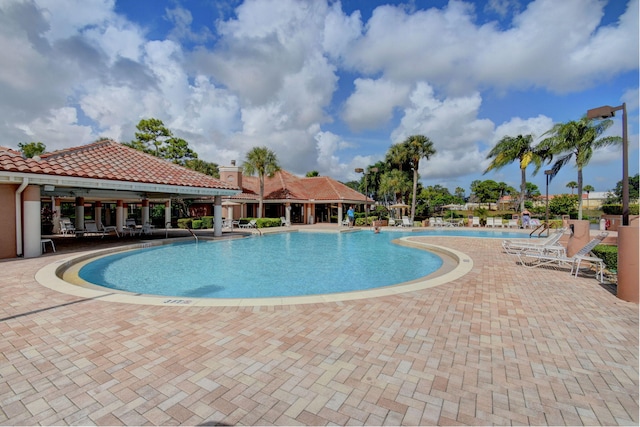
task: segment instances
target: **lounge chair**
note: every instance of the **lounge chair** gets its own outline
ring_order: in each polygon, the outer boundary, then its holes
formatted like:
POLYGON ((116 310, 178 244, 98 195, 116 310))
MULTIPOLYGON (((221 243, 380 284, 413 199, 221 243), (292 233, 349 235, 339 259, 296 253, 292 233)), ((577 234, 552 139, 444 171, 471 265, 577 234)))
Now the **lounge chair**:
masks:
POLYGON ((248 222, 249 223, 239 224, 240 229, 241 228, 257 228, 256 223, 257 225, 257 220, 253 219, 248 222))
POLYGON ((116 236, 119 237, 120 237, 116 226, 104 226, 101 222, 100 224, 100 229, 105 233, 115 232, 116 236))
POLYGON ((486 220, 486 227, 494 227, 494 218, 492 217, 487 217, 486 220))
POLYGON ((69 218, 63 217, 60 221, 60 231, 63 235, 70 234, 74 234, 76 229, 72 223, 69 218))
POLYGON ((89 234, 102 235, 102 239, 106 233, 106 231, 104 230, 100 230, 97 225, 95 221, 91 220, 86 220, 84 224, 85 227, 84 232, 85 235, 89 234))
POLYGON ((152 233, 152 229, 155 227, 148 222, 144 222, 146 223, 140 228, 139 234, 141 235, 143 234, 147 235, 151 235, 152 233))
POLYGON ((290 221, 287 221, 285 217, 280 217, 281 222, 281 226, 291 226, 290 221))
POLYGON ((577 277, 579 272, 581 263, 586 262, 596 267, 596 278, 603 282, 604 261, 590 253, 594 247, 601 243, 603 239, 607 236, 608 232, 602 232, 595 238, 590 241, 575 254, 570 257, 547 252, 533 251, 526 251, 518 253, 517 256, 523 266, 531 268, 540 266, 551 265, 564 266, 571 265, 571 275, 577 277))
POLYGON ((409 216, 403 216, 402 219, 402 227, 413 227, 413 225, 408 217, 409 216))
POLYGON ((444 221, 442 217, 436 217, 435 220, 435 226, 438 227, 443 227, 445 225, 444 221))
POLYGON ((511 218, 513 219, 509 219, 508 222, 507 227, 510 228, 518 228, 518 219, 516 218, 511 218))
POLYGON ((480 218, 476 216, 473 216, 471 226, 474 227, 480 227, 480 218))
POLYGON ((558 231, 543 239, 513 240, 504 240, 502 243, 503 248, 506 253, 515 254, 528 251, 551 252, 560 255, 566 254, 566 250, 564 246, 558 244, 559 241, 565 233, 566 228, 560 228, 558 231))
POLYGON ((437 226, 436 218, 434 217, 430 217, 429 221, 429 225, 434 227, 437 226))

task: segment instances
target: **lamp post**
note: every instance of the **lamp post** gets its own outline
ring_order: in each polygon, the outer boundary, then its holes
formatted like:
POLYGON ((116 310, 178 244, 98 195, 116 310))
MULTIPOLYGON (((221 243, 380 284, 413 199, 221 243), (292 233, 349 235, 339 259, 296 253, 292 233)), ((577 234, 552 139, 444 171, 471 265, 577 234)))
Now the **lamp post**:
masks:
POLYGON ((373 168, 369 168, 367 172, 362 168, 355 168, 355 172, 360 173, 362 173, 365 180, 365 225, 368 226, 368 184, 367 175, 372 172, 377 173, 379 168, 375 167, 371 167, 373 168))
POLYGON ((547 230, 547 235, 549 235, 549 228, 550 230, 549 223, 549 176, 553 174, 553 170, 546 170, 544 171, 546 178, 546 204, 545 215, 545 219, 547 230))
POLYGON ((622 158, 623 162, 622 171, 623 176, 622 181, 622 224, 625 226, 629 225, 629 191, 628 168, 628 147, 627 124, 627 119, 626 102, 621 105, 616 107, 606 106, 602 106, 597 108, 591 109, 587 111, 587 119, 606 119, 614 116, 616 111, 622 110, 622 137, 623 149, 622 158))

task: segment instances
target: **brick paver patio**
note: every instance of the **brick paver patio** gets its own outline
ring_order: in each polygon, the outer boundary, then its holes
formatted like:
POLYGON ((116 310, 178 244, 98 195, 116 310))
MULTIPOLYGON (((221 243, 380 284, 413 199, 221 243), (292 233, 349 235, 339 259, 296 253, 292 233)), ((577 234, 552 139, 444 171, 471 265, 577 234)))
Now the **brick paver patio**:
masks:
POLYGON ((592 425, 638 425, 638 306, 618 299, 592 277, 571 278, 568 272, 542 268, 526 269, 501 252, 499 239, 438 238, 428 241, 465 252, 473 258, 474 270, 459 280, 438 287, 400 295, 336 303, 263 307, 165 307, 110 303, 94 299, 83 299, 49 290, 35 281, 34 274, 43 266, 66 256, 60 252, 35 259, 0 262, 0 423, 4 425, 66 424, 77 425, 219 425, 396 425, 477 424, 592 425))

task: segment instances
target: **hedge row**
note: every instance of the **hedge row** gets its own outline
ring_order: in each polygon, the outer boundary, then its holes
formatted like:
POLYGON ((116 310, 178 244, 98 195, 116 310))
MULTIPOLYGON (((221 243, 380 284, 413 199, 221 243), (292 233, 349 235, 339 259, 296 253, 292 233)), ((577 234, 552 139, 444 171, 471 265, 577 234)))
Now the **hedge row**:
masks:
POLYGON ((592 251, 597 257, 603 260, 607 269, 611 271, 617 271, 618 253, 618 247, 611 245, 597 245, 592 251))
MULTIPOLYGON (((182 218, 177 220, 177 227, 183 229, 213 229, 214 217, 212 216, 204 216, 200 218, 182 218)), ((255 219, 258 228, 276 227, 281 226, 281 222, 280 218, 241 218, 240 220, 240 224, 244 224, 248 223, 252 220, 255 219)))

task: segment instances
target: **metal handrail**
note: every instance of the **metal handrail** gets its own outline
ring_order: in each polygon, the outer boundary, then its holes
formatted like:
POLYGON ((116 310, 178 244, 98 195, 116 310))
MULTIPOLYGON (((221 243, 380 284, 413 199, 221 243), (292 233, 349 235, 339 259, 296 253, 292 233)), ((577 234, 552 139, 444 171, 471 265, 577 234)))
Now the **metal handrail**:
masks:
POLYGON ((531 237, 537 231, 542 228, 543 229, 538 232, 538 237, 540 237, 540 235, 546 231, 547 231, 547 237, 549 234, 549 226, 546 222, 539 225, 533 230, 532 231, 529 236, 531 237))

